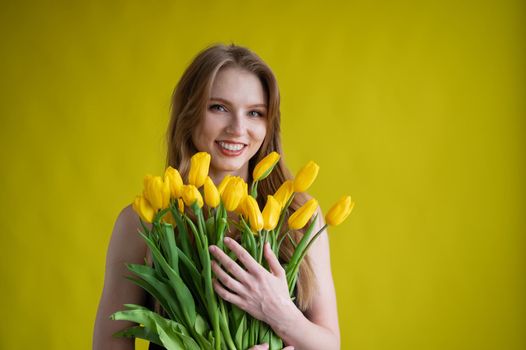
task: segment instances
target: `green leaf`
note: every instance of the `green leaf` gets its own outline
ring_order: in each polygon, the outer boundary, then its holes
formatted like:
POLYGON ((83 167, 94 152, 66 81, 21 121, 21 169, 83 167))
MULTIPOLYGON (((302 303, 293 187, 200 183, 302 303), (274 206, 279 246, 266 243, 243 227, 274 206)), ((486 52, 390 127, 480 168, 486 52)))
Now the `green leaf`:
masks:
POLYGON ((184 282, 180 277, 169 265, 158 249, 151 240, 144 236, 143 236, 151 250, 155 259, 167 275, 171 286, 176 296, 188 327, 193 328, 196 316, 195 306, 195 302, 190 291, 184 282))
MULTIPOLYGON (((183 315, 179 306, 172 296, 170 289, 166 283, 151 276, 147 274, 142 274, 138 271, 132 271, 137 274, 140 278, 136 278, 129 276, 125 277, 143 289, 156 299, 161 305, 168 313, 172 319, 179 320, 183 320, 183 315)), ((137 266, 144 266, 142 265, 134 265, 137 266)))
POLYGON ((188 231, 183 217, 178 210, 178 208, 172 207, 172 214, 176 222, 178 230, 178 234, 177 237, 181 244, 182 249, 188 257, 195 257, 193 254, 195 251, 191 248, 188 231))
POLYGON ((165 247, 164 247, 168 254, 168 261, 170 265, 175 271, 179 275, 178 253, 173 229, 170 224, 163 224, 163 235, 160 241, 165 243, 165 247))
POLYGON ((270 335, 269 350, 282 350, 283 348, 283 343, 282 339, 275 334, 271 329, 270 331, 270 335))
POLYGON ((172 318, 181 320, 183 319, 183 315, 178 303, 174 300, 172 291, 168 284, 163 281, 158 279, 155 275, 155 270, 148 266, 133 264, 128 264, 128 268, 141 279, 136 279, 132 277, 125 277, 138 285, 159 301, 161 305, 169 314, 172 318))
POLYGON ((202 316, 198 314, 196 318, 195 329, 197 333, 203 336, 205 336, 205 333, 209 331, 210 329, 208 324, 202 316))
POLYGON ((235 344, 238 349, 244 349, 248 346, 246 346, 246 341, 244 341, 244 336, 247 330, 246 327, 246 313, 241 319, 235 333, 234 338, 235 344))
POLYGON ((211 242, 215 242, 216 240, 216 235, 215 220, 213 216, 210 216, 206 221, 205 223, 207 235, 208 235, 208 240, 211 242))
POLYGON ((161 346, 163 345, 156 331, 146 327, 136 326, 128 328, 113 334, 114 337, 138 338, 140 338, 158 345, 161 346))
MULTIPOLYGON (((153 330, 155 329, 163 346, 164 346, 169 350, 190 350, 211 349, 210 343, 205 339, 199 339, 203 342, 199 345, 195 340, 191 338, 186 328, 181 324, 175 321, 167 319, 154 312, 141 307, 129 310, 116 312, 110 317, 115 320, 126 320, 141 324, 153 330)), ((127 304, 129 306, 134 307, 137 305, 127 304)))

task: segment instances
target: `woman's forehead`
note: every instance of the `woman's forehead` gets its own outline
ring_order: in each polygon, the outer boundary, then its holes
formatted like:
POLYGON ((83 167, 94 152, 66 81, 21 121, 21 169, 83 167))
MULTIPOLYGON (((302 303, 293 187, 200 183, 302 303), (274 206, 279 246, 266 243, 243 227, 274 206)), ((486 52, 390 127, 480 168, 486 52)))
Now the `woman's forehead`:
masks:
POLYGON ((248 106, 256 106, 266 105, 266 92, 258 76, 251 72, 241 68, 235 67, 228 67, 220 70, 217 74, 212 84, 209 98, 231 104, 242 104, 248 106))

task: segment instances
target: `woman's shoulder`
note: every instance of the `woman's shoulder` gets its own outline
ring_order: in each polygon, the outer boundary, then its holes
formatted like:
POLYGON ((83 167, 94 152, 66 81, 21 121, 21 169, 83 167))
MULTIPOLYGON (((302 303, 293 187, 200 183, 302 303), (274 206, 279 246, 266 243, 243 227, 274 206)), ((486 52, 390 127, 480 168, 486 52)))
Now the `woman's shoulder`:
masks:
POLYGON ((119 213, 115 221, 108 250, 108 260, 120 264, 125 263, 134 263, 143 261, 146 253, 146 244, 138 232, 141 227, 139 216, 136 214, 131 205, 126 205, 119 213))

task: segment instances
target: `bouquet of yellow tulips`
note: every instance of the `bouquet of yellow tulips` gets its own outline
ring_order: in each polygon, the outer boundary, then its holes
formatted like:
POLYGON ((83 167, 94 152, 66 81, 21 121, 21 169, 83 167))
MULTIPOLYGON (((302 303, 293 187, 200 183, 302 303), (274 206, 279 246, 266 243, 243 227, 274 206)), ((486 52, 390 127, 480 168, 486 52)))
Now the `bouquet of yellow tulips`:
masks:
POLYGON ((158 301, 167 317, 139 305, 125 304, 126 310, 113 313, 111 319, 132 321, 139 324, 114 334, 118 336, 142 338, 170 349, 215 349, 242 350, 261 343, 268 343, 270 349, 282 349, 283 343, 270 327, 217 296, 212 285, 211 259, 208 247, 213 244, 229 254, 223 243, 225 232, 233 225, 241 232, 241 244, 262 266, 263 247, 267 241, 277 257, 281 245, 286 236, 291 240, 290 230, 302 230, 311 221, 299 242, 294 242, 295 250, 290 260, 283 266, 286 272, 290 296, 294 295, 300 265, 311 245, 327 226, 339 225, 350 213, 354 205, 350 196, 343 196, 325 215, 326 224, 312 236, 316 220, 315 212, 318 206, 316 199, 312 198, 288 217, 288 210, 295 193, 306 191, 316 178, 319 167, 312 161, 299 171, 295 179, 285 181, 274 195, 269 195, 262 211, 256 201, 258 183, 268 176, 279 160, 280 155, 273 151, 255 166, 253 173, 253 183, 249 192, 248 185, 241 177, 228 176, 216 187, 208 175, 211 156, 203 151, 192 156, 188 178, 188 184, 184 184, 180 174, 176 169, 168 166, 163 177, 147 175, 144 180, 144 191, 134 201, 133 208, 138 213, 143 231, 138 230, 152 254, 152 265, 128 264, 128 268, 136 276, 128 277, 158 301), (227 212, 237 213, 239 222, 228 219, 227 212), (282 232, 282 226, 287 219, 287 232, 282 232), (143 223, 151 223, 150 229, 143 223))

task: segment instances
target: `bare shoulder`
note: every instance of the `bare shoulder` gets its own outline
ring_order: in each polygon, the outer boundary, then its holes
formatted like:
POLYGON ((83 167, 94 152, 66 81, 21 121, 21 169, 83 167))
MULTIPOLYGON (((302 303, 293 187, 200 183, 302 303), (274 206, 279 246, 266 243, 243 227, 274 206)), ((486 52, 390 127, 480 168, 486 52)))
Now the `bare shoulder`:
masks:
POLYGON ((146 245, 144 241, 140 236, 138 231, 141 227, 138 215, 134 211, 130 204, 121 210, 115 221, 107 254, 107 263, 142 263, 146 253, 146 245))
POLYGON ((133 349, 133 340, 112 337, 113 333, 133 324, 129 321, 110 321, 109 316, 113 313, 124 308, 123 304, 127 303, 144 305, 146 301, 146 292, 125 277, 131 275, 127 268, 126 264, 130 263, 143 264, 147 250, 145 242, 138 233, 138 229, 141 227, 138 215, 133 210, 131 206, 126 206, 118 215, 114 224, 109 245, 107 249, 103 291, 100 300, 94 327, 93 344, 93 349, 133 349))

